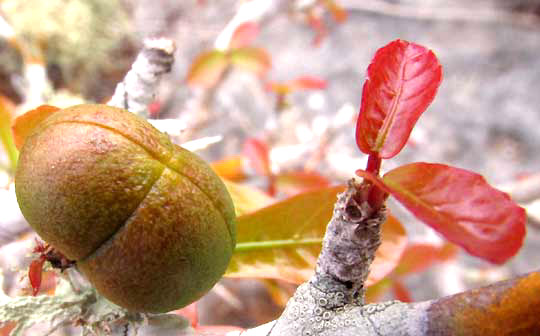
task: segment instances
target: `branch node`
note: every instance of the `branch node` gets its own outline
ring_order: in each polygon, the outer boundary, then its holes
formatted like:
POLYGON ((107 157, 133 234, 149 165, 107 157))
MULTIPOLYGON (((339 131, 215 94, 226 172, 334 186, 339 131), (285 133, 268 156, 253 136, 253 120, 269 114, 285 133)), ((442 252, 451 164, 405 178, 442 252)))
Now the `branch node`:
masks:
POLYGON ((312 281, 313 285, 327 292, 331 286, 344 287, 339 289, 342 293, 346 293, 345 297, 348 303, 354 303, 363 304, 364 296, 364 283, 367 278, 370 266, 377 250, 381 243, 381 225, 386 219, 386 210, 384 206, 378 210, 372 209, 367 200, 369 184, 357 183, 354 179, 349 181, 347 189, 339 195, 334 210, 333 216, 327 228, 321 253, 318 260, 316 274, 312 281))

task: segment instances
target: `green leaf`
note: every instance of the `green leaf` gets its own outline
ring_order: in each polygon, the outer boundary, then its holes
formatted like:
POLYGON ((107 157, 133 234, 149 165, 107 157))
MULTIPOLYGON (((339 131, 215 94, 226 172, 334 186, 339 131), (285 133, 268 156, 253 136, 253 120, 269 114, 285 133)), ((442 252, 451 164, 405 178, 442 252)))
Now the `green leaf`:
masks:
MULTIPOLYGON (((237 219, 237 246, 225 276, 232 277, 247 277, 279 279, 298 284, 307 281, 313 274, 327 225, 332 216, 333 209, 337 194, 345 189, 342 186, 324 188, 300 194, 247 215, 241 216, 237 219)), ((375 276, 370 275, 368 282, 373 282, 381 278, 391 271, 397 263, 406 244, 405 231, 397 220, 388 225, 383 225, 383 242, 370 271, 375 276)))
POLYGON ((218 50, 212 50, 199 54, 193 62, 188 72, 187 81, 188 84, 194 86, 199 86, 205 88, 213 87, 220 79, 223 73, 229 64, 229 61, 225 52, 218 50))

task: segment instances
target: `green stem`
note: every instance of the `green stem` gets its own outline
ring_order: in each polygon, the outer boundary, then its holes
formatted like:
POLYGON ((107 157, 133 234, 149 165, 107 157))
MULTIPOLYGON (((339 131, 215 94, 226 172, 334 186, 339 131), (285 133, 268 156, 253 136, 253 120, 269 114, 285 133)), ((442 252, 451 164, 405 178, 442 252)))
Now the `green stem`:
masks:
POLYGON ((290 247, 294 247, 310 245, 320 245, 322 242, 322 238, 307 238, 305 239, 299 239, 277 240, 267 241, 238 243, 235 248, 234 253, 250 252, 254 250, 271 249, 275 248, 290 247))

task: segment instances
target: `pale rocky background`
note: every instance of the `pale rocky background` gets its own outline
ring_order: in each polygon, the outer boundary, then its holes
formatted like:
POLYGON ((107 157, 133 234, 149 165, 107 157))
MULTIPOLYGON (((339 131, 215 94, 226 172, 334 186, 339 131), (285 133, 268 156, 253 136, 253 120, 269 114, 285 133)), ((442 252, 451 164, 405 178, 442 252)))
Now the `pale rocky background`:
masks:
MULTIPOLYGON (((354 175, 355 169, 364 167, 366 159, 355 146, 354 129, 366 69, 376 50, 394 39, 401 38, 427 46, 437 54, 444 70, 444 79, 434 103, 420 119, 411 138, 411 144, 399 156, 383 165, 384 170, 409 162, 422 161, 444 163, 480 172, 494 185, 507 185, 526 175, 540 174, 540 1, 483 0, 479 1, 398 0, 392 1, 339 1, 348 11, 347 21, 339 25, 328 18, 329 34, 319 46, 312 46, 314 32, 292 10, 279 10, 268 15, 261 23, 261 33, 254 44, 266 48, 272 58, 273 66, 268 75, 269 80, 288 80, 305 74, 324 78, 328 84, 327 90, 295 93, 290 97, 292 108, 276 116, 274 96, 266 91, 262 81, 243 71, 233 71, 211 98, 208 113, 198 108, 203 92, 186 87, 185 78, 189 67, 196 54, 213 47, 216 38, 236 12, 240 1, 178 1, 174 0, 88 1, 73 6, 73 11, 84 10, 94 15, 86 26, 78 20, 68 20, 72 26, 46 24, 49 20, 60 21, 71 12, 65 11, 47 15, 32 9, 34 1, 6 1, 0 4, 2 14, 15 29, 31 41, 43 27, 53 27, 43 39, 52 37, 46 58, 51 80, 56 88, 66 88, 90 101, 105 102, 128 69, 143 37, 164 36, 174 39, 178 48, 173 72, 164 78, 158 98, 162 106, 160 118, 176 118, 189 125, 194 120, 206 119, 197 129, 177 137, 177 141, 184 141, 207 136, 221 135, 224 139, 202 151, 201 155, 210 161, 239 153, 245 137, 273 134, 276 139, 274 157, 278 169, 301 168, 323 136, 329 136, 329 146, 323 159, 315 164, 316 169, 337 183, 342 183, 354 175), (27 6, 24 13, 42 18, 44 24, 31 26, 21 18, 22 12, 18 6, 27 6), (66 32, 88 37, 63 43, 66 32)), ((456 261, 438 266, 427 272, 409 277, 407 283, 415 300, 431 299, 531 271, 540 269, 540 227, 529 224, 524 248, 512 261, 499 268, 461 253, 456 261)), ((258 282, 224 280, 220 289, 209 294, 200 304, 202 322, 252 326, 275 317, 279 310, 258 282)), ((412 241, 437 241, 437 237, 399 207, 392 205, 394 212, 402 218, 412 241)), ((0 73, 6 73, 2 86, 13 79, 10 74, 21 72, 17 57, 12 57, 12 67, 0 66, 0 73)), ((0 202, 0 222, 12 213, 13 203, 0 202)), ((4 246, 0 259, 5 259, 9 253, 4 246)), ((5 54, 10 49, 2 47, 0 53, 5 54)))

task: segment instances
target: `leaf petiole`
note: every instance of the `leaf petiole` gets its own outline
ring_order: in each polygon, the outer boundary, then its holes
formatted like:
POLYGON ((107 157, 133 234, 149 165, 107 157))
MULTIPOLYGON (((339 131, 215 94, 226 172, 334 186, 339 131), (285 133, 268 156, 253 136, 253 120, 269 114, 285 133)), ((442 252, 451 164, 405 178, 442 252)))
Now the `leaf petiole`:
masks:
POLYGON ((307 246, 314 245, 318 245, 322 244, 322 238, 306 238, 304 239, 293 239, 277 240, 254 242, 250 242, 238 243, 235 248, 234 253, 238 253, 249 252, 256 250, 271 249, 275 248, 290 247, 307 246))
POLYGON ((369 154, 366 169, 366 171, 371 173, 378 177, 380 169, 381 166, 382 160, 378 154, 378 153, 374 154, 369 154))

